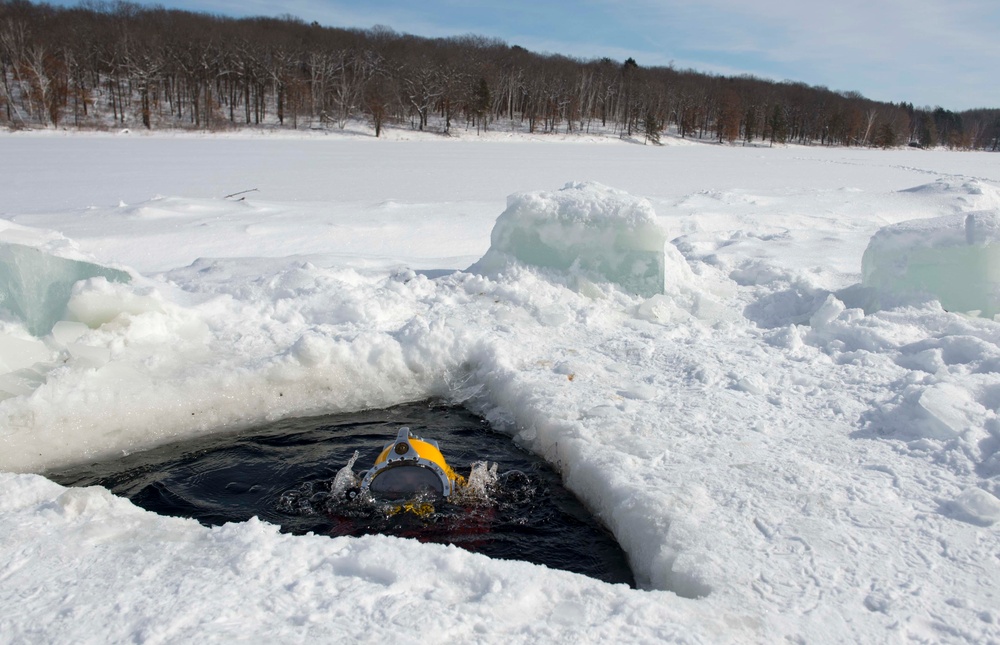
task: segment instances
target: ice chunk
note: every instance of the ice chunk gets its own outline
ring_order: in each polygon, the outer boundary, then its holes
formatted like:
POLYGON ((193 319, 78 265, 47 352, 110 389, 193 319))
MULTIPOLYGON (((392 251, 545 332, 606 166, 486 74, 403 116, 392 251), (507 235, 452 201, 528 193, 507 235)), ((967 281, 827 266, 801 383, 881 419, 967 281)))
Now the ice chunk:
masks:
POLYGON ((83 261, 56 257, 35 248, 18 244, 0 242, 0 310, 5 310, 24 323, 30 333, 36 336, 42 336, 50 332, 56 322, 63 318, 73 285, 78 281, 96 277, 103 277, 110 281, 127 282, 130 278, 129 273, 83 261))
POLYGON ((0 401, 11 397, 29 394, 44 380, 44 375, 56 366, 57 351, 38 339, 28 337, 21 329, 19 336, 0 330, 0 401))
POLYGON ((845 304, 838 299, 833 294, 829 294, 822 305, 809 317, 809 325, 815 329, 822 329, 826 328, 843 315, 847 310, 845 304))
POLYGON ((507 209, 499 216, 492 232, 490 250, 469 271, 489 274, 502 272, 513 261, 532 266, 555 269, 618 284, 627 291, 647 297, 664 292, 666 233, 657 222, 654 210, 648 201, 597 183, 570 183, 558 192, 544 191, 516 194, 509 197, 507 209))
POLYGON ((880 434, 890 434, 905 441, 930 439, 940 441, 949 441, 960 439, 965 443, 974 444, 985 437, 984 423, 987 416, 987 409, 975 400, 969 391, 953 383, 941 382, 928 387, 916 386, 907 389, 894 408, 872 418, 880 434))
POLYGON ((0 374, 4 374, 31 366, 35 363, 52 359, 52 350, 40 341, 32 339, 18 338, 9 334, 0 332, 0 374))
POLYGON ((1000 499, 986 491, 979 488, 971 488, 966 490, 961 494, 949 505, 953 516, 959 519, 984 526, 989 526, 1000 520, 1000 499))
POLYGON ((77 341, 89 330, 88 326, 82 322, 60 321, 52 327, 52 335, 54 340, 61 345, 68 345, 77 341))
POLYGON ((980 211, 930 219, 904 222, 881 229, 871 239, 862 259, 863 284, 895 299, 902 300, 923 296, 935 297, 947 311, 976 312, 988 318, 1000 313, 1000 211, 980 211))
POLYGON ((923 413, 925 424, 914 424, 921 427, 925 436, 938 439, 949 439, 958 436, 969 427, 977 425, 974 420, 981 416, 983 411, 981 406, 975 402, 966 390, 950 383, 939 383, 923 391, 918 400, 918 404, 923 413))

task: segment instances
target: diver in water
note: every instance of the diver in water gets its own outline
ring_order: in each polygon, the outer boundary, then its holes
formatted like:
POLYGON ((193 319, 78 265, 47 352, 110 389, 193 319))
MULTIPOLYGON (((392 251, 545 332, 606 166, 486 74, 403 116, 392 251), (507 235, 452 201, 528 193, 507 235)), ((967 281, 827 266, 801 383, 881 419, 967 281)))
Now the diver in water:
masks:
POLYGON ((385 445, 372 467, 365 475, 361 484, 361 491, 369 493, 373 497, 392 500, 409 499, 417 495, 429 493, 447 499, 461 486, 465 484, 465 479, 454 472, 445 460, 436 441, 423 439, 413 436, 408 427, 401 427, 395 440, 385 445))
POLYGON ((374 532, 431 541, 444 541, 475 551, 492 542, 499 509, 504 508, 511 514, 527 508, 535 494, 535 488, 524 473, 516 470, 497 475, 498 465, 482 461, 473 462, 468 477, 459 476, 446 461, 436 441, 417 437, 406 426, 400 427, 394 440, 384 444, 372 467, 359 478, 352 469, 360 454, 357 450, 350 461, 337 474, 332 484, 333 502, 326 507, 327 515, 334 524, 332 535, 361 535, 374 532))

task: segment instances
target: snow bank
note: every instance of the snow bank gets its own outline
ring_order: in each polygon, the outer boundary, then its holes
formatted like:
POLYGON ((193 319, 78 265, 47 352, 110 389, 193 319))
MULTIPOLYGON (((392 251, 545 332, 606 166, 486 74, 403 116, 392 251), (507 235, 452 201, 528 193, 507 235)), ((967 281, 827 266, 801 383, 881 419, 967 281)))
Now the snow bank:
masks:
POLYGON ((1000 209, 952 215, 931 219, 907 221, 880 229, 872 238, 864 254, 862 262, 863 285, 900 300, 923 296, 936 298, 946 310, 992 317, 1000 313, 1000 209))
MULTIPOLYGON (((513 195, 508 198, 507 208, 498 218, 491 235, 491 246, 486 255, 468 270, 493 275, 503 272, 514 261, 533 266, 569 273, 578 279, 614 282, 628 292, 647 297, 662 293, 664 286, 666 232, 657 223, 655 212, 648 201, 594 182, 568 184, 558 192, 543 191, 513 195)), ((683 259, 675 252, 668 258, 671 264, 683 264, 683 259)))
MULTIPOLYGON (((262 264, 251 260, 235 262, 242 268, 229 274, 223 262, 211 263, 219 272, 192 270, 202 284, 189 283, 189 292, 158 286, 87 281, 74 293, 68 307, 97 328, 57 326, 58 333, 42 339, 23 339, 46 356, 29 356, 30 379, 21 370, 9 391, 16 395, 0 402, 0 469, 31 471, 148 448, 164 442, 212 432, 235 431, 253 424, 284 417, 384 407, 446 393, 451 372, 465 359, 476 336, 444 322, 431 308, 457 296, 439 293, 435 282, 413 273, 362 275, 353 270, 329 270, 292 260, 276 263, 262 274, 262 264), (211 284, 221 271, 223 284, 211 284)), ((180 282, 189 273, 184 269, 175 275, 180 282)))
POLYGON ((453 547, 381 536, 355 538, 281 534, 277 527, 256 520, 209 529, 192 520, 159 516, 142 510, 100 488, 65 489, 38 476, 0 474, 0 544, 19 544, 19 549, 0 552, 5 584, 0 585, 0 640, 7 642, 243 642, 261 633, 275 643, 384 641, 528 643, 547 642, 698 642, 755 639, 753 631, 665 593, 643 592, 528 563, 494 560, 453 547), (49 580, 37 578, 35 565, 44 561, 49 580), (694 633, 689 623, 696 615, 700 624, 694 633))

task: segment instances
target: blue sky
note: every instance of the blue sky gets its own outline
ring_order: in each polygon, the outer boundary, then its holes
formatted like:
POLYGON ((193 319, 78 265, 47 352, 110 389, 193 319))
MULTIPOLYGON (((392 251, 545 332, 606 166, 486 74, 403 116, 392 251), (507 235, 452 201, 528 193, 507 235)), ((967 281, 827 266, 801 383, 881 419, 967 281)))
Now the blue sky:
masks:
MULTIPOLYGON (((959 110, 1000 106, 1000 0, 839 0, 835 2, 807 0, 534 0, 506 0, 486 3, 467 0, 285 0, 162 0, 158 2, 141 0, 137 3, 233 16, 289 14, 328 26, 367 28, 381 23, 399 32, 430 37, 474 34, 497 38, 539 52, 559 53, 586 59, 608 57, 621 61, 631 56, 642 66, 669 65, 725 75, 750 74, 769 79, 798 81, 842 91, 857 91, 872 99, 959 110)), ((59 1, 54 4, 75 5, 76 1, 59 1)))

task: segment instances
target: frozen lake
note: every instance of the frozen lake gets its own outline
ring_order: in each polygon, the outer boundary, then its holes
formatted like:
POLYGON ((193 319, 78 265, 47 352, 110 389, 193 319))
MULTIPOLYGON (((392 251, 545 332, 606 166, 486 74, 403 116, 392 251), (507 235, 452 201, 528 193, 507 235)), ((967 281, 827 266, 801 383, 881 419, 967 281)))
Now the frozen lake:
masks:
POLYGON ((0 239, 130 272, 130 283, 79 282, 67 303, 71 324, 37 338, 9 315, 0 322, 5 371, 0 376, 0 591, 0 640, 226 641, 264 630, 278 640, 400 638, 421 615, 429 637, 490 642, 879 642, 887 640, 986 642, 1000 639, 1000 322, 946 310, 933 298, 914 296, 879 309, 860 287, 862 254, 879 228, 905 221, 1000 210, 1000 155, 944 151, 726 147, 668 139, 663 148, 603 140, 447 139, 399 132, 389 142, 352 136, 281 137, 0 134, 0 239), (99 488, 67 490, 32 473, 294 417, 385 407, 434 397, 463 406, 547 461, 623 546, 640 589, 397 537, 295 537, 257 519, 212 528, 143 511, 99 488), (513 194, 593 181, 646 201, 669 242, 665 293, 642 297, 577 266, 562 270, 515 262, 467 272, 491 247, 491 230, 513 194))

